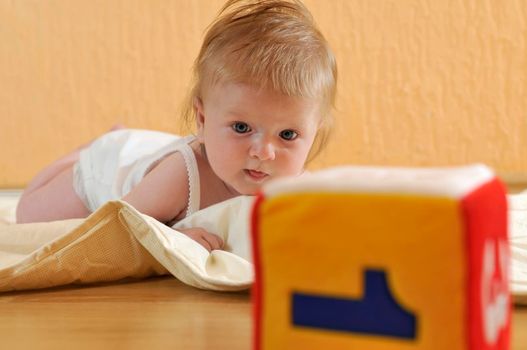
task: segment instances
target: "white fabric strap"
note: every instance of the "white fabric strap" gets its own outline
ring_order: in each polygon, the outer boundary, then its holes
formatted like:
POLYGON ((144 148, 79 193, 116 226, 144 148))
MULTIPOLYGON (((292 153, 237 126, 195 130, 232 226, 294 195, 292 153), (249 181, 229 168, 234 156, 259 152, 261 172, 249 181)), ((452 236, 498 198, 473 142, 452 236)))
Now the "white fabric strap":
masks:
POLYGON ((188 178, 189 182, 189 195, 187 208, 185 217, 190 215, 199 210, 200 206, 200 193, 199 172, 195 156, 193 150, 189 145, 190 144, 186 143, 182 145, 178 151, 182 154, 186 165, 188 178))

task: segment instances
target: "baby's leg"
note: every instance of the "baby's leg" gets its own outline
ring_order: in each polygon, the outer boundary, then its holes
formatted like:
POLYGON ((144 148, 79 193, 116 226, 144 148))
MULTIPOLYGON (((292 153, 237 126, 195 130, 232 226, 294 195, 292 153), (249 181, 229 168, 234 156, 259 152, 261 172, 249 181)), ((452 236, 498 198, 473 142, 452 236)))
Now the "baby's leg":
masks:
POLYGON ((29 192, 24 192, 19 202, 17 209, 17 223, 39 222, 43 222, 73 218, 82 218, 87 217, 90 213, 76 193, 73 187, 73 165, 70 165, 45 184, 29 192))
MULTIPOLYGON (((56 176, 66 169, 72 166, 79 158, 79 154, 81 150, 89 146, 94 140, 80 146, 76 149, 70 153, 55 161, 42 170, 33 178, 24 191, 23 196, 32 191, 39 188, 47 183, 56 176)), ((125 128, 120 124, 115 124, 109 131, 109 132, 125 128)))
MULTIPOLYGON (((72 152, 54 162, 39 172, 26 188, 22 194, 21 198, 17 207, 17 222, 21 223, 26 222, 48 221, 71 218, 85 217, 90 213, 76 194, 73 188, 73 166, 79 158, 80 151, 84 148, 90 145, 92 141, 88 143, 81 146, 72 152)), ((123 129, 123 125, 117 124, 112 127, 109 131, 123 129)))
POLYGON ((80 152, 87 145, 83 145, 72 152, 55 161, 43 169, 29 182, 28 186, 24 189, 23 196, 30 193, 35 190, 45 185, 63 171, 71 166, 78 161, 80 152))

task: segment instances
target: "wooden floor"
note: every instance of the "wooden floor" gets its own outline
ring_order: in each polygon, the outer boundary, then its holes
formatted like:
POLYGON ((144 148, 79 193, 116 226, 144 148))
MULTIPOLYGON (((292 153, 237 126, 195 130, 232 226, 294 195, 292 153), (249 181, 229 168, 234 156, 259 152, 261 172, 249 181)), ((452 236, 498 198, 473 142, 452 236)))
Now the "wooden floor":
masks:
MULTIPOLYGON (((221 293, 199 290, 184 285, 173 278, 158 278, 142 281, 84 287, 70 287, 37 291, 0 294, 0 336, 2 349, 168 349, 251 349, 251 337, 252 331, 250 293, 221 293)), ((512 350, 527 350, 527 307, 514 309, 512 350)))
POLYGON ((512 329, 512 343, 511 350, 527 350, 527 306, 517 307, 513 310, 512 329))
POLYGON ((249 293, 222 293, 198 290, 184 285, 173 278, 158 278, 133 283, 67 288, 0 295, 0 349, 96 349, 250 349, 252 328, 250 298, 249 293))

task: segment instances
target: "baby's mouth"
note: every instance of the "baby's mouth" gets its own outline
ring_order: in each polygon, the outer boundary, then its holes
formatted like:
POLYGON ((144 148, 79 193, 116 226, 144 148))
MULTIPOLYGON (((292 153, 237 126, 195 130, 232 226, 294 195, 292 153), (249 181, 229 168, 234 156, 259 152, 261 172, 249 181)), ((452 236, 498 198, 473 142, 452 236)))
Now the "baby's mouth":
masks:
POLYGON ((244 169, 244 172, 252 179, 259 182, 259 181, 263 181, 265 179, 270 175, 266 173, 256 170, 248 169, 244 169))

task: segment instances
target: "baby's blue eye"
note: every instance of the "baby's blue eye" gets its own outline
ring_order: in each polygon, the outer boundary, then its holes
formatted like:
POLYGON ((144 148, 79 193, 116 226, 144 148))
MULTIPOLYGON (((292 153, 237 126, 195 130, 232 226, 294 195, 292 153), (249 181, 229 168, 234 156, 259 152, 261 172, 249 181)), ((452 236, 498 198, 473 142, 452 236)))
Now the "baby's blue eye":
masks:
POLYGON ((280 137, 285 140, 290 141, 296 139, 298 135, 298 133, 292 130, 284 130, 280 132, 280 137))
POLYGON ((232 128, 235 132, 240 133, 246 133, 252 130, 250 128, 246 123, 240 122, 235 122, 232 126, 232 128))

